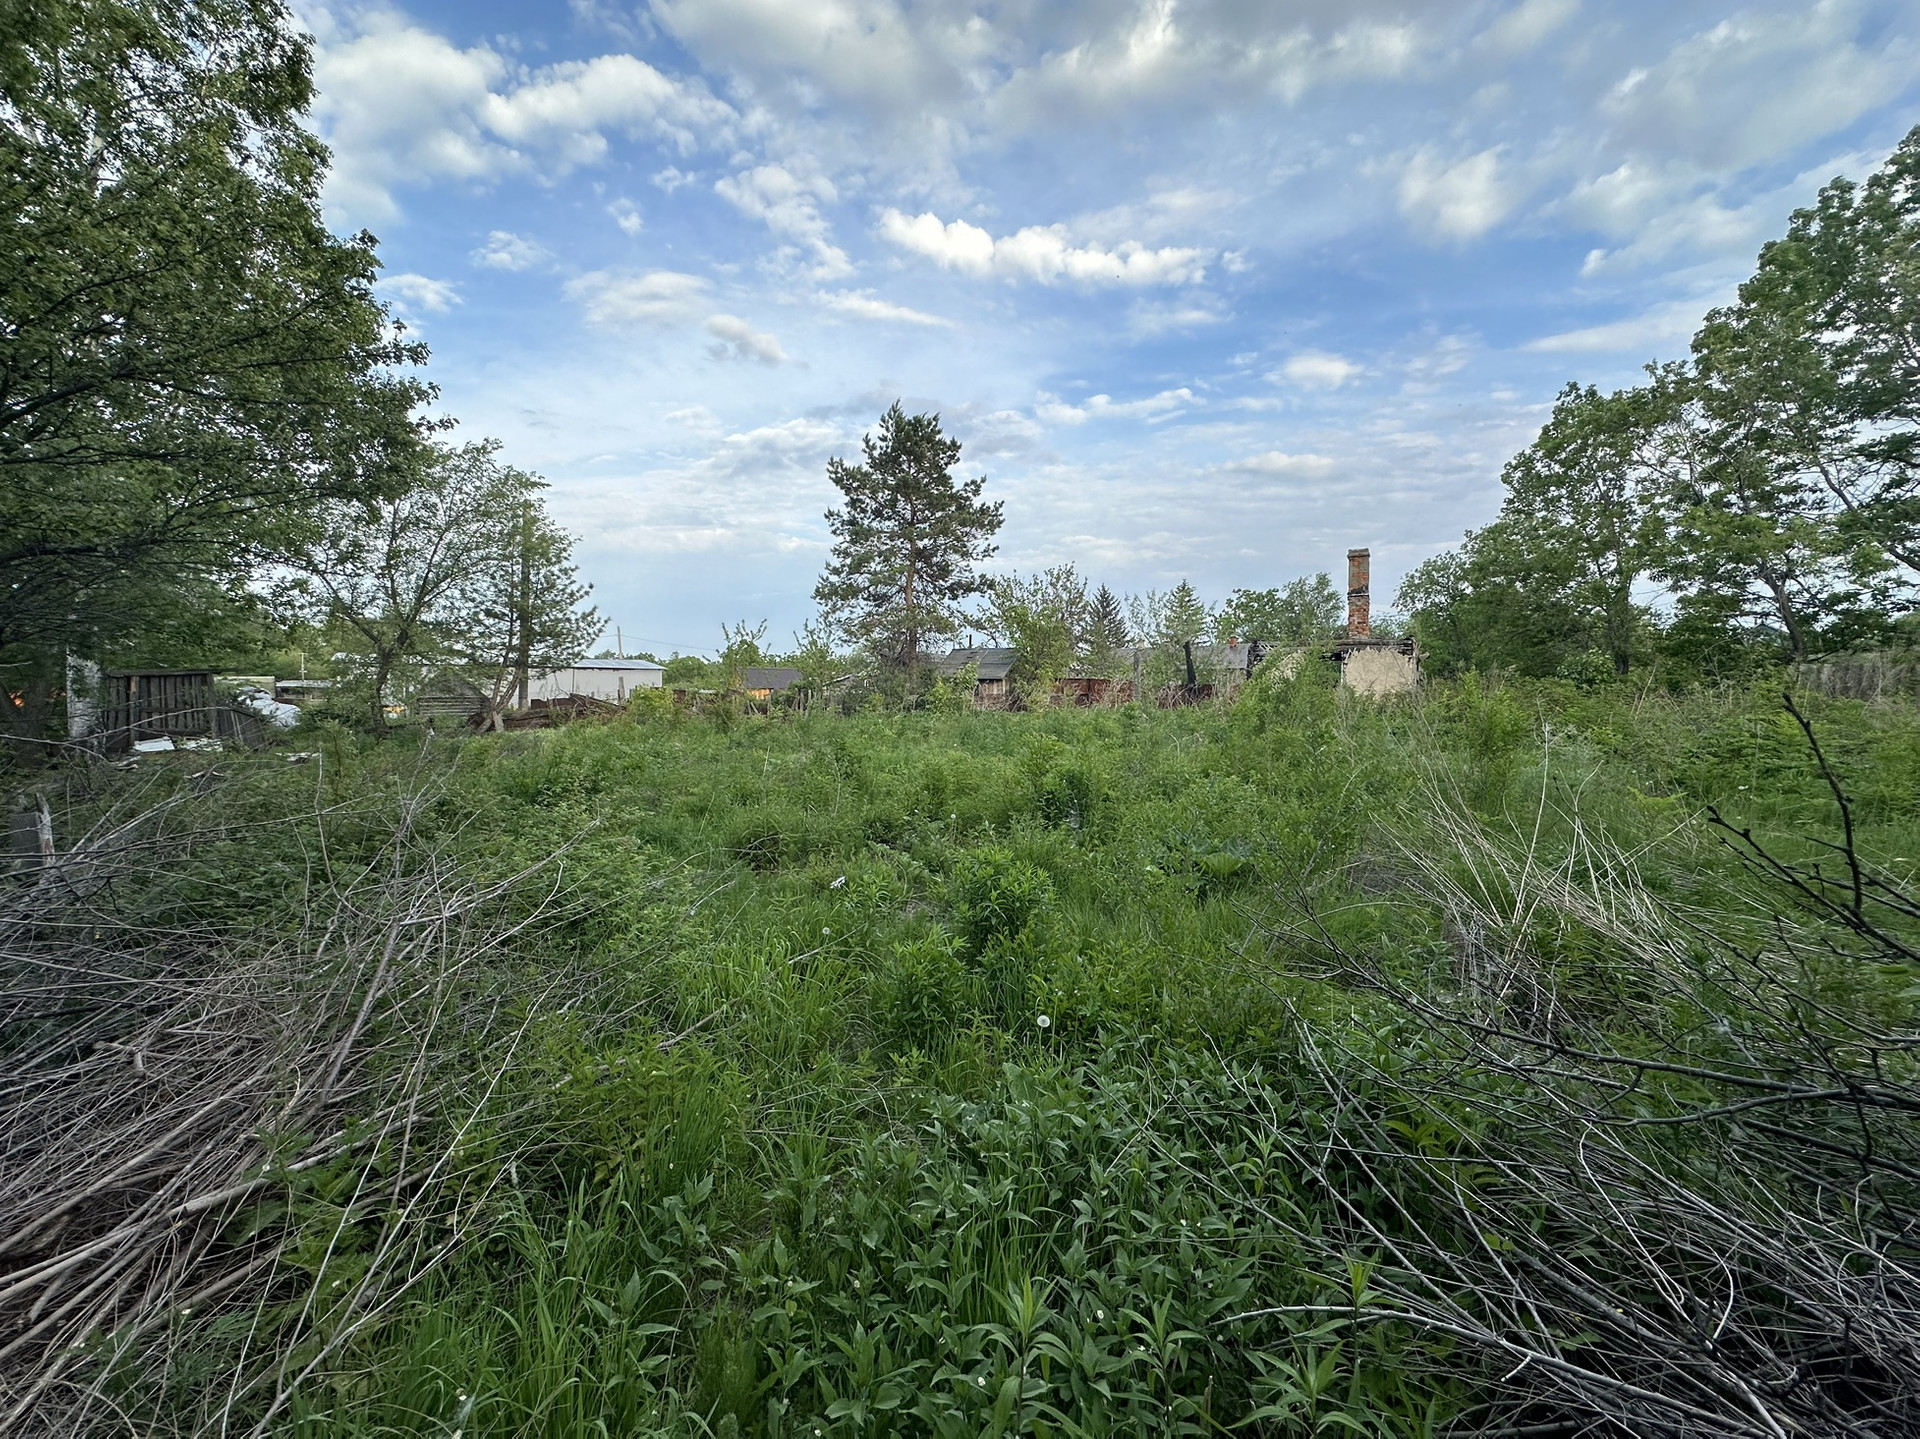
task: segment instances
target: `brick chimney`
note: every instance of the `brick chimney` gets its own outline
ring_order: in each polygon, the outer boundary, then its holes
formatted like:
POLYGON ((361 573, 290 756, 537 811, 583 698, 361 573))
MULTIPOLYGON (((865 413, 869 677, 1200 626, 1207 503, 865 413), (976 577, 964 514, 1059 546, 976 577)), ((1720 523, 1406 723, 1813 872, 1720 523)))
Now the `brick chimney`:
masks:
POLYGON ((1347 632, 1349 638, 1370 638, 1370 551, 1366 547, 1348 550, 1348 609, 1347 632))

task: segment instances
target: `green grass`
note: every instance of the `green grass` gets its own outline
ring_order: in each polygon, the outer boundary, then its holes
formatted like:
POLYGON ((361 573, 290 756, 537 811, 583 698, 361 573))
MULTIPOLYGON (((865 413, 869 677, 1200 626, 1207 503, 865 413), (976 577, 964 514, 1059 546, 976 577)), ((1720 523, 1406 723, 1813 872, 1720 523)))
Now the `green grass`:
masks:
MULTIPOLYGON (((322 777, 265 762, 234 784, 233 822, 290 808, 315 787, 365 811, 371 845, 383 796, 438 775, 421 840, 499 877, 566 846, 552 914, 507 956, 531 994, 542 974, 592 974, 591 992, 536 1019, 496 1107, 512 1130, 463 1140, 498 1171, 460 1249, 306 1383, 276 1424, 297 1435, 1431 1433, 1472 1422, 1501 1366, 1443 1334, 1363 1318, 1376 1253, 1319 1241, 1341 1219, 1303 1153, 1338 1120, 1303 1031, 1356 1058, 1347 1082, 1434 1155, 1474 1143, 1471 1110, 1420 1120, 1392 1077, 1424 1063, 1423 1032, 1375 989, 1346 983, 1325 956, 1354 951, 1402 978, 1448 971, 1458 939, 1407 863, 1436 787, 1492 833, 1565 850, 1568 813, 1634 856, 1647 891, 1739 923, 1753 882, 1699 819, 1708 804, 1802 856, 1838 817, 1829 791, 1774 694, 1665 696, 1559 686, 1442 688, 1418 704, 1360 705, 1307 680, 1261 687, 1232 708, 621 723, 413 747, 333 744, 322 777), (1578 800, 1542 819, 1544 793, 1578 800)), ((1913 716, 1830 702, 1815 710, 1824 746, 1855 799, 1863 853, 1909 880, 1920 852, 1920 725, 1913 716)), ((1620 985, 1605 935, 1542 914, 1531 941, 1585 1022, 1627 1040, 1687 1022, 1620 985)), ((236 832, 198 855, 190 904, 269 924, 303 844, 236 832)), ((1341 1170, 1343 1199, 1388 1225, 1456 1222, 1387 1167, 1341 1170)), ((347 823, 335 827, 336 862, 356 843, 347 823)))

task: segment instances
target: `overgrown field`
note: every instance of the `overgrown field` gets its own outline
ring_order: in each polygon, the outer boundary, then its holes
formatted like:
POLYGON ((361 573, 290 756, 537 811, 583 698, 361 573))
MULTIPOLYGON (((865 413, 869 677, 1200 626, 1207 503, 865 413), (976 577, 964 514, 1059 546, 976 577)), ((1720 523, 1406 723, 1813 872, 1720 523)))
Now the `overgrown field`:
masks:
POLYGON ((647 721, 459 740, 315 741, 317 760, 202 755, 59 777, 62 870, 4 882, 6 1128, 0 1147, 0 1365, 8 1423, 30 1428, 325 1435, 1515 1433, 1880 1434, 1920 1432, 1920 1093, 1914 876, 1920 856, 1920 717, 1803 697, 1807 731, 1774 689, 1674 698, 1624 687, 1438 687, 1404 705, 1353 704, 1312 676, 1257 684, 1230 709, 647 721))

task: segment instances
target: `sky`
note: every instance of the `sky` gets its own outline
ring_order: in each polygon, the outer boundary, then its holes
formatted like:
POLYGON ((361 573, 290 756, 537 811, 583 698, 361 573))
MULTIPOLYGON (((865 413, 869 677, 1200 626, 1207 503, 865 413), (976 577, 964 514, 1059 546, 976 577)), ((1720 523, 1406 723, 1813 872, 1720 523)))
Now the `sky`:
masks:
POLYGON ((889 403, 937 413, 1006 515, 995 570, 1067 564, 1123 593, 1191 580, 1208 600, 1343 566, 1349 546, 1371 547, 1378 609, 1406 571, 1498 512, 1502 463, 1531 440, 1565 383, 1632 384, 1647 361, 1682 358, 1698 321, 1751 273, 1757 250, 1834 175, 1866 176, 1920 118, 1920 0, 1729 5, 1670 0, 1009 0, 981 5, 945 0, 416 0, 405 7, 299 4, 298 21, 316 38, 314 125, 334 154, 324 199, 330 224, 379 237, 385 299, 433 355, 427 371, 459 439, 498 438, 504 459, 548 479, 552 512, 578 535, 581 570, 628 652, 712 651, 723 622, 766 620, 777 648, 806 620, 830 543, 828 458, 851 458, 889 403))

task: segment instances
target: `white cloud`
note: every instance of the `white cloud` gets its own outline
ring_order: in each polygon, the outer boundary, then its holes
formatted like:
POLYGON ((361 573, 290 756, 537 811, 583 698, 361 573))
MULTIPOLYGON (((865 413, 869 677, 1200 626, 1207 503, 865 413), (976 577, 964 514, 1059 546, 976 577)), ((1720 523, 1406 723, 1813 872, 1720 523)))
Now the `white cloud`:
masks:
POLYGON ((462 300, 454 284, 415 273, 399 273, 381 277, 380 289, 391 297, 402 313, 442 313, 462 300))
POLYGON ((1678 157, 1716 171, 1735 170, 1786 155, 1797 147, 1840 130, 1911 85, 1916 63, 1911 37, 1894 32, 1874 47, 1860 42, 1867 25, 1864 7, 1841 0, 1818 0, 1812 4, 1772 13, 1743 12, 1689 37, 1656 63, 1631 69, 1600 103, 1613 141, 1645 154, 1678 157))
POLYGON ((1336 463, 1331 457, 1311 452, 1291 453, 1275 449, 1232 462, 1222 468, 1230 472, 1277 475, 1321 476, 1331 471, 1336 463))
POLYGON ((1316 350, 1306 350, 1292 355, 1267 377, 1274 382, 1285 382, 1308 388, 1323 389, 1336 389, 1359 377, 1364 372, 1360 365, 1337 354, 1316 350))
POLYGON ((522 271, 550 258, 550 253, 538 243, 504 230, 492 230, 484 244, 471 253, 470 258, 477 266, 511 271, 522 271))
POLYGON ((614 54, 530 70, 484 45, 464 49, 392 12, 372 12, 346 32, 327 24, 314 56, 315 118, 334 155, 327 188, 329 204, 357 219, 387 219, 399 211, 393 192, 402 186, 444 180, 487 181, 512 172, 551 177, 605 156, 608 132, 646 136, 686 151, 723 139, 737 118, 731 108, 697 84, 670 78, 632 55, 614 54))
POLYGON ((1193 405, 1195 398, 1190 388, 1180 387, 1134 401, 1118 402, 1105 394, 1092 395, 1083 405, 1076 406, 1062 402, 1058 397, 1042 392, 1033 411, 1038 418, 1053 424, 1079 425, 1096 418, 1141 418, 1152 421, 1168 418, 1193 405))
POLYGON ((1011 279, 1028 279, 1047 284, 1063 280, 1091 284, 1152 285, 1201 283, 1209 253, 1199 249, 1175 247, 1152 249, 1130 240, 1109 248, 1098 245, 1074 246, 1064 225, 1030 227, 997 239, 985 230, 960 219, 945 224, 931 211, 911 217, 891 207, 882 212, 880 234, 898 247, 925 256, 943 267, 978 276, 994 275, 1011 279))
POLYGON ((659 270, 635 276, 608 271, 593 271, 566 282, 564 295, 581 305, 589 322, 601 327, 658 326, 687 323, 699 317, 706 306, 708 283, 700 277, 678 272, 659 270))
MULTIPOLYGON (((712 450, 695 463, 571 487, 563 518, 604 547, 628 550, 738 554, 759 546, 781 548, 810 541, 832 491, 825 479, 826 458, 847 441, 839 425, 815 418, 795 419, 712 436, 712 450)), ((705 411, 677 412, 669 418, 707 432, 705 411)))
POLYGON ((953 322, 945 318, 877 298, 869 291, 840 291, 836 292, 822 292, 816 297, 819 303, 827 308, 870 320, 905 323, 923 326, 953 328, 953 322))
POLYGON ((1684 352, 1708 310, 1732 297, 1730 291, 1709 297, 1672 300, 1652 307, 1638 315, 1605 324, 1544 336, 1522 346, 1526 351, 1542 353, 1627 353, 1644 360, 1658 355, 1672 357, 1684 352))
POLYGON ((773 335, 755 331, 743 318, 725 314, 716 314, 707 319, 705 329, 719 342, 709 350, 717 358, 729 358, 737 360, 752 360, 771 365, 783 364, 788 358, 773 335))
POLYGON ((1163 334, 1190 331, 1201 327, 1225 322, 1232 317, 1208 297, 1202 296, 1189 301, 1177 300, 1171 303, 1137 302, 1129 308, 1127 324, 1128 332, 1138 338, 1152 338, 1163 334))
POLYGON ((699 177, 697 173, 684 172, 675 166, 669 165, 654 174, 651 178, 652 183, 670 195, 678 188, 698 182, 699 177))
POLYGON ((644 220, 639 207, 629 199, 622 198, 616 200, 607 206, 607 212, 621 231, 631 237, 638 237, 644 229, 644 220))
POLYGON ((1499 17, 1482 34, 1482 44, 1504 56, 1515 56, 1531 51, 1573 18, 1579 8, 1579 0, 1523 0, 1499 17))
POLYGON ((715 192, 748 216, 760 220, 776 233, 790 236, 808 246, 813 256, 812 278, 829 279, 851 273, 852 266, 845 253, 831 242, 831 230, 817 205, 837 199, 835 187, 822 176, 803 178, 781 165, 768 163, 720 179, 714 185, 715 192))
POLYGON ((1399 203, 1403 214, 1441 239, 1471 240, 1497 225, 1511 209, 1513 200, 1500 175, 1500 147, 1493 147, 1451 164, 1441 161, 1430 148, 1423 148, 1408 161, 1399 185, 1399 203))

